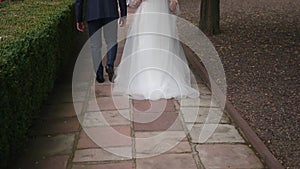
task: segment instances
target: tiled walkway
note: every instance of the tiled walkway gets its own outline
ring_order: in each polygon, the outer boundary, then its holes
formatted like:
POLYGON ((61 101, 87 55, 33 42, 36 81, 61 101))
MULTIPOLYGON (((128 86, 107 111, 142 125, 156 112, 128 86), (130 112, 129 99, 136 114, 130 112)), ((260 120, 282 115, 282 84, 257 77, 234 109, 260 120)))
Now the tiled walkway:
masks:
POLYGON ((90 79, 89 90, 81 95, 86 99, 73 102, 71 80, 72 70, 70 70, 65 79, 58 84, 33 127, 29 144, 25 151, 12 168, 29 169, 37 168, 42 169, 170 169, 223 169, 227 168, 234 169, 262 169, 264 166, 230 119, 211 98, 211 91, 199 80, 198 84, 201 97, 196 99, 184 99, 180 101, 174 100, 147 101, 129 100, 124 97, 111 95, 111 85, 108 81, 102 84, 94 83, 94 79, 90 79), (77 108, 82 108, 79 112, 77 108))
POLYGON ((220 169, 229 168, 258 169, 263 168, 262 164, 226 114, 221 111, 216 104, 211 103, 211 94, 208 88, 202 84, 199 84, 201 96, 199 99, 184 99, 180 102, 175 100, 163 100, 152 102, 147 101, 129 100, 120 96, 110 96, 111 84, 107 82, 103 84, 96 84, 90 91, 95 93, 96 97, 88 96, 90 101, 84 103, 75 101, 74 106, 86 108, 81 114, 77 116, 73 106, 71 85, 61 84, 57 86, 40 117, 33 127, 32 138, 26 152, 17 162, 16 168, 27 169, 39 168, 44 169, 112 169, 165 169, 170 168, 177 169, 220 169), (205 143, 199 139, 204 126, 208 127, 216 123, 220 123, 205 143), (222 115, 220 121, 216 118, 222 115), (209 113, 211 117, 207 118, 209 113))

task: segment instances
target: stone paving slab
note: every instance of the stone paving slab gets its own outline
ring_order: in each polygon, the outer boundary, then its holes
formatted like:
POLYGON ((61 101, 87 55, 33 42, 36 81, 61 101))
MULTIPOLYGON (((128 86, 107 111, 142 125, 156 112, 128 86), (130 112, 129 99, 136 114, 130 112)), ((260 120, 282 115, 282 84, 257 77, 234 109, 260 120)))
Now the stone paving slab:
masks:
POLYGON ((164 154, 154 157, 137 159, 136 162, 136 169, 197 169, 197 166, 191 154, 164 154))
POLYGON ((112 95, 112 85, 96 85, 91 88, 91 92, 94 92, 96 96, 97 97, 108 97, 112 95))
POLYGON ((102 148, 97 144, 88 136, 84 130, 81 130, 78 140, 77 147, 77 149, 81 149, 96 148, 102 148))
MULTIPOLYGON (((193 88, 198 88, 199 90, 200 95, 211 95, 211 92, 209 88, 203 84, 202 83, 198 83, 196 87, 193 88)), ((195 86, 197 84, 192 84, 192 86, 195 86)))
POLYGON ((204 145, 199 145, 197 146, 197 150, 199 153, 200 158, 202 162, 207 169, 258 169, 262 169, 264 168, 261 162, 260 161, 254 153, 247 145, 239 144, 202 144, 204 145))
POLYGON ((217 108, 190 107, 182 107, 181 109, 182 115, 183 113, 184 122, 189 123, 206 123, 210 124, 227 123, 227 124, 231 122, 230 121, 228 117, 226 115, 221 109, 217 108))
POLYGON ((173 148, 166 152, 166 153, 170 154, 171 153, 177 153, 175 154, 180 153, 190 153, 192 152, 190 143, 187 141, 182 141, 180 142, 173 148))
POLYGON ((168 143, 169 144, 160 142, 157 144, 153 145, 153 143, 151 143, 152 145, 149 144, 146 146, 138 141, 137 140, 136 149, 136 156, 139 158, 143 157, 156 156, 162 154, 172 154, 177 153, 175 154, 184 153, 191 153, 191 148, 189 142, 185 141, 179 142, 175 141, 172 143, 171 141, 167 141, 168 143))
POLYGON ((163 131, 161 132, 135 132, 135 147, 137 156, 140 157, 150 155, 156 155, 167 152, 167 151, 172 152, 189 152, 192 150, 191 149, 187 141, 186 140, 186 134, 182 131, 163 131))
POLYGON ((122 157, 115 155, 103 149, 82 149, 80 150, 76 150, 75 153, 74 157, 73 162, 105 162, 116 161, 127 160, 131 158, 122 157))
POLYGON ((89 127, 102 126, 106 126, 111 125, 109 126, 120 125, 129 125, 130 123, 130 111, 125 109, 126 110, 112 111, 93 112, 86 112, 84 115, 83 124, 82 122, 83 127, 89 127))
POLYGON ((137 131, 157 131, 174 130, 183 131, 182 125, 180 119, 177 117, 179 117, 179 113, 175 112, 163 112, 159 117, 157 113, 134 113, 133 117, 134 121, 138 121, 136 122, 134 122, 134 130, 137 131))
MULTIPOLYGON (((84 81, 79 79, 72 79, 72 84, 68 84, 68 88, 64 89, 61 90, 71 90, 73 92, 83 92, 87 91, 87 90, 89 87, 90 86, 88 81, 84 81)), ((78 73, 77 77, 82 77, 86 79, 87 76, 89 76, 89 71, 84 71, 86 72, 80 72, 82 73, 76 72, 78 73)))
POLYGON ((24 153, 25 156, 30 158, 33 159, 41 159, 44 157, 48 157, 58 155, 67 155, 72 153, 72 150, 75 139, 75 134, 61 134, 63 135, 59 135, 51 137, 38 137, 30 140, 30 144, 26 149, 24 153))
POLYGON ((96 127, 86 128, 84 129, 87 134, 92 141, 101 147, 107 147, 124 146, 128 146, 132 145, 131 135, 131 131, 130 126, 114 126, 110 127, 96 127))
POLYGON ((175 111, 175 107, 173 99, 170 99, 166 100, 162 99, 157 101, 141 100, 134 100, 132 101, 133 105, 133 109, 135 113, 156 113, 169 112, 173 112, 175 111))
POLYGON ((128 109, 129 107, 129 102, 128 98, 120 96, 115 96, 117 97, 102 97, 95 99, 98 101, 96 102, 93 100, 89 101, 87 110, 88 112, 93 111, 97 111, 102 110, 100 111, 113 110, 128 109))
POLYGON ((91 138, 87 137, 82 137, 84 138, 79 138, 77 145, 76 149, 77 147, 77 149, 81 149, 96 148, 100 148, 100 146, 94 142, 91 138))
POLYGON ((206 96, 201 95, 200 98, 187 98, 183 99, 179 102, 181 107, 219 107, 217 103, 212 99, 210 95, 206 96))
POLYGON ((227 124, 221 124, 217 125, 213 124, 197 124, 193 125, 187 125, 190 130, 190 134, 193 143, 244 143, 245 141, 234 126, 227 124), (213 130, 213 132, 210 131, 213 130), (205 131, 204 129, 205 126, 205 131))
POLYGON ((170 131, 157 131, 141 132, 135 131, 134 134, 135 132, 135 137, 133 138, 147 138, 152 137, 161 136, 161 135, 168 138, 168 137, 173 138, 183 138, 179 140, 184 141, 188 141, 188 137, 187 139, 186 135, 184 131, 172 131, 168 130, 170 131))
POLYGON ((126 161, 122 162, 113 163, 97 164, 83 164, 73 165, 72 169, 133 169, 133 161, 126 161))
POLYGON ((111 153, 118 156, 123 158, 124 159, 133 159, 134 155, 133 154, 133 148, 134 150, 133 146, 124 146, 120 147, 109 147, 104 149, 111 153))

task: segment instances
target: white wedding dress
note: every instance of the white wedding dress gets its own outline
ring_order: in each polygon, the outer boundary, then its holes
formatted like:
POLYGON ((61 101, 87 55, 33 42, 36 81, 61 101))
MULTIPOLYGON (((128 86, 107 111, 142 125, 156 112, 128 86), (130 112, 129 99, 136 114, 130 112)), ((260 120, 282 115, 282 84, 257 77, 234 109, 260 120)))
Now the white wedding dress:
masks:
POLYGON ((178 99, 186 97, 198 97, 199 91, 191 87, 191 73, 189 68, 181 45, 177 38, 178 36, 176 24, 176 16, 169 14, 169 0, 143 0, 132 19, 132 23, 129 29, 124 49, 121 61, 116 71, 116 77, 114 82, 113 93, 119 95, 127 95, 131 98, 141 100, 145 99, 153 100, 174 98, 178 99))

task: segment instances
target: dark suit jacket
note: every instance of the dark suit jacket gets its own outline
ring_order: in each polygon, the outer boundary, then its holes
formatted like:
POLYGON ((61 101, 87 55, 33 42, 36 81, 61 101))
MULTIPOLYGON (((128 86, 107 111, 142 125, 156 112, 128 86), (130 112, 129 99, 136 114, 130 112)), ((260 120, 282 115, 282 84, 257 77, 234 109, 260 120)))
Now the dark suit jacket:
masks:
MULTIPOLYGON (((125 16, 127 15, 127 11, 126 0, 86 0, 86 21, 90 21, 102 18, 119 18, 118 6, 118 2, 119 4, 121 13, 121 17, 125 16)), ((84 0, 76 0, 75 8, 76 12, 76 16, 77 22, 82 22, 83 20, 83 8, 84 0)))

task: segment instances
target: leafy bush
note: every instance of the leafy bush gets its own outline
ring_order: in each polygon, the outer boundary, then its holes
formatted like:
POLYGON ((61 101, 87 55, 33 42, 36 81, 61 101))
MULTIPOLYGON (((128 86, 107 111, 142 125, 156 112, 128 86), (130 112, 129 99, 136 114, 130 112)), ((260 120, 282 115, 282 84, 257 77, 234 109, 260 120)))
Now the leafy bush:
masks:
POLYGON ((43 102, 52 88, 58 71, 64 59, 68 58, 72 52, 72 48, 76 35, 76 31, 74 27, 75 20, 74 11, 74 0, 26 0, 6 4, 0 7, 0 97, 0 168, 5 168, 10 158, 18 152, 25 141, 34 114, 38 112, 43 102))

